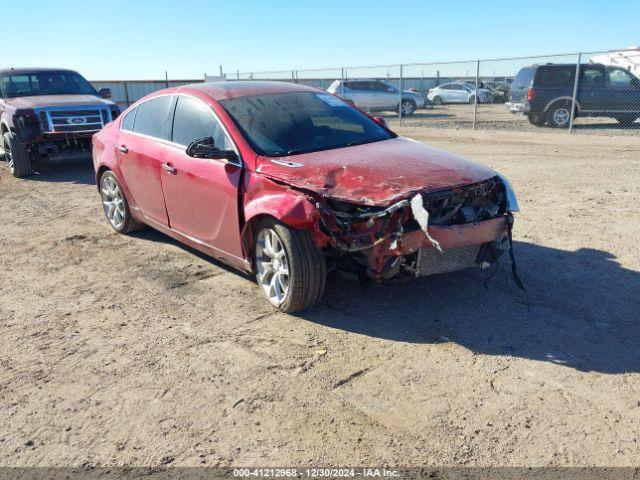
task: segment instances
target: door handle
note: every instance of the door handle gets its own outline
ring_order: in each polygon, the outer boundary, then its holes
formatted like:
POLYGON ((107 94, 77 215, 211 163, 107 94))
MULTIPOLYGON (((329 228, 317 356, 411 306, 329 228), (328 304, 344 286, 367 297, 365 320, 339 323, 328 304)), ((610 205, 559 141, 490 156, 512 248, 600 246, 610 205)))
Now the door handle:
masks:
POLYGON ((118 149, 121 153, 125 154, 128 153, 128 147, 127 149, 126 145, 121 145, 118 149))
POLYGON ((163 163, 162 166, 163 169, 171 174, 176 174, 177 171, 175 167, 174 167, 168 163, 163 163))

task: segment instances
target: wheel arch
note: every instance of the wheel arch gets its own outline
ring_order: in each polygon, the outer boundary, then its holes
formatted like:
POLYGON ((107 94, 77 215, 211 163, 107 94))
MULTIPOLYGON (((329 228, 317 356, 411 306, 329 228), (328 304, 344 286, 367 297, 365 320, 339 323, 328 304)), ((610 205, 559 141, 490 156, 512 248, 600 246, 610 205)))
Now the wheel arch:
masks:
MULTIPOLYGON (((558 103, 567 103, 571 104, 573 101, 572 97, 568 96, 561 96, 563 97, 558 97, 548 102, 543 110, 543 113, 547 113, 551 108, 554 105, 558 103)), ((580 112, 581 108, 580 104, 576 99, 576 103, 575 107, 576 109, 575 113, 576 113, 580 112)))
POLYGON ((260 195, 250 199, 243 205, 243 222, 241 230, 241 239, 243 251, 247 259, 253 264, 254 242, 256 226, 264 219, 272 218, 291 228, 302 230, 310 230, 315 239, 317 228, 317 210, 311 197, 304 192, 285 187, 265 179, 269 190, 277 189, 281 191, 266 192, 262 191, 260 195))

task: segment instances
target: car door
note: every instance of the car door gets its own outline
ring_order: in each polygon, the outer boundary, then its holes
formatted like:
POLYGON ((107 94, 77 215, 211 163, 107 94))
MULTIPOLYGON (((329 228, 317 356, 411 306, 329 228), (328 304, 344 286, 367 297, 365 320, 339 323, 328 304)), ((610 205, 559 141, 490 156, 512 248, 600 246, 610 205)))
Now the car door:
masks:
POLYGON ((452 85, 452 90, 455 103, 467 103, 470 95, 469 91, 462 84, 456 83, 452 85))
POLYGON ((604 67, 600 65, 581 65, 577 96, 577 101, 580 106, 582 112, 586 114, 601 112, 610 108, 609 101, 605 87, 605 74, 604 67))
POLYGON ((164 156, 164 146, 162 142, 169 139, 169 112, 172 101, 172 96, 164 95, 145 101, 129 112, 123 120, 116 144, 116 154, 121 173, 134 203, 145 217, 164 226, 168 226, 168 219, 165 206, 160 174, 164 156))
POLYGON ((364 110, 369 110, 373 109, 374 104, 374 100, 373 93, 371 89, 371 82, 365 81, 359 80, 361 81, 349 81, 348 84, 353 96, 353 100, 356 106, 364 110))
POLYGON ((371 87, 374 95, 373 106, 378 110, 396 110, 399 100, 397 90, 392 86, 381 81, 371 81, 371 87))
POLYGON ((607 68, 607 96, 609 100, 609 109, 615 112, 621 112, 640 113, 640 80, 627 71, 621 68, 607 68))
POLYGON ((242 257, 238 211, 238 191, 241 174, 240 161, 233 163, 223 159, 194 158, 187 155, 186 150, 189 144, 198 139, 212 136, 217 147, 224 150, 238 151, 210 105, 198 98, 185 95, 178 95, 173 114, 171 142, 168 146, 161 174, 165 203, 171 229, 221 253, 225 252, 236 257, 242 257))

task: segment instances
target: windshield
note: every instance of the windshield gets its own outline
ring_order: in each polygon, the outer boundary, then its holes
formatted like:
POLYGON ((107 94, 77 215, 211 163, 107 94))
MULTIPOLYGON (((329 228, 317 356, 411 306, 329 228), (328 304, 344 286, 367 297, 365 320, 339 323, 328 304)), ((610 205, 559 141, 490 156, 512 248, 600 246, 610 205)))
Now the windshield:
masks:
POLYGON ((48 95, 75 94, 81 94, 98 95, 95 89, 82 76, 75 72, 65 71, 41 71, 39 72, 12 74, 0 76, 0 81, 5 97, 10 98, 14 97, 48 95))
POLYGON ((223 100, 219 102, 234 120, 256 152, 268 156, 283 156, 344 147, 389 139, 395 136, 363 113, 353 108, 338 98, 322 92, 292 92, 286 93, 247 96, 223 100))

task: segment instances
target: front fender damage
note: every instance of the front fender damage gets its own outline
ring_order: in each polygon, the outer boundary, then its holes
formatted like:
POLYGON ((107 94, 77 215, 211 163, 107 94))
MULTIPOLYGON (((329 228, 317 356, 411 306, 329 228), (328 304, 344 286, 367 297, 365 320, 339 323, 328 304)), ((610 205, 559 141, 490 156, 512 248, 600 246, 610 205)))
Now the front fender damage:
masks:
POLYGON ((454 270, 466 264, 461 260, 485 267, 497 261, 498 257, 509 249, 508 234, 512 219, 507 207, 506 190, 498 177, 474 185, 435 192, 415 192, 407 198, 397 201, 386 207, 365 206, 336 200, 324 194, 295 187, 264 177, 267 183, 269 192, 259 200, 255 200, 250 208, 253 212, 268 211, 281 221, 295 228, 302 228, 310 231, 318 248, 323 249, 332 267, 381 281, 402 275, 415 276, 454 270), (429 268, 424 262, 432 263, 429 268))

